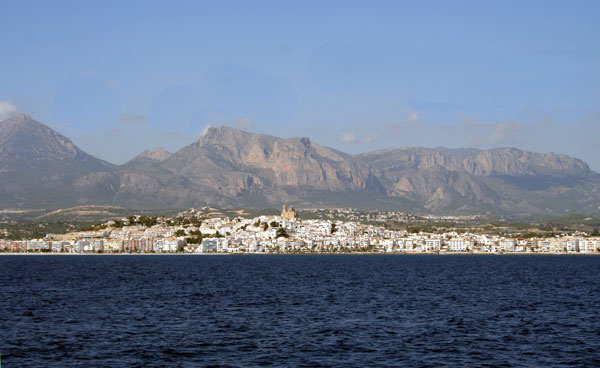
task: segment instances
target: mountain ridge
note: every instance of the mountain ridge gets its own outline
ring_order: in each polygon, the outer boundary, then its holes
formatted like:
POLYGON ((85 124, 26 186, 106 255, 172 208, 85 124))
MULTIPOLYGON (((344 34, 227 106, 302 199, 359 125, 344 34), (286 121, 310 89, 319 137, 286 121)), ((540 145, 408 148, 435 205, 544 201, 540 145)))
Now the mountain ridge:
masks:
POLYGON ((486 150, 412 147, 391 148, 352 155, 317 143, 307 137, 281 138, 265 134, 256 134, 224 126, 208 128, 196 141, 172 154, 162 149, 144 151, 123 165, 113 165, 93 157, 77 147, 70 140, 26 115, 19 115, 0 123, 0 203, 9 207, 32 207, 92 204, 122 205, 134 208, 170 208, 212 205, 227 207, 254 207, 277 206, 283 202, 303 206, 318 206, 391 208, 427 212, 469 212, 488 211, 525 214, 542 213, 562 213, 566 211, 595 212, 600 204, 600 176, 581 160, 566 155, 551 153, 542 154, 509 147, 486 150), (19 188, 26 177, 29 184, 19 188), (44 162, 45 168, 40 168, 39 162, 44 162))

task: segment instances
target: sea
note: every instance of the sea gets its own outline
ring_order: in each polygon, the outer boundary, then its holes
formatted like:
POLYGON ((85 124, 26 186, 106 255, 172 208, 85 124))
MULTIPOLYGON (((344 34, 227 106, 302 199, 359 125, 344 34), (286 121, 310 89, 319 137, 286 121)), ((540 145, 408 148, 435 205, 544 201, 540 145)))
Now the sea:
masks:
POLYGON ((2 367, 447 367, 600 367, 600 256, 555 255, 136 255, 0 255, 0 349, 2 367))

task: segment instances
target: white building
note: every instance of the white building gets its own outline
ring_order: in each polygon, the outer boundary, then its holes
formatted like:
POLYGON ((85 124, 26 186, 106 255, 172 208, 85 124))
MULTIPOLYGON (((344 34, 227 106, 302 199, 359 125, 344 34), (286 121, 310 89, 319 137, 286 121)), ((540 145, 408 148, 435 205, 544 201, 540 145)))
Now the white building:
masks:
POLYGON ((515 243, 513 239, 503 239, 499 241, 499 246, 501 250, 507 252, 511 252, 515 251, 515 243))
POLYGON ((453 252, 464 252, 468 250, 468 243, 469 242, 464 239, 459 238, 455 238, 445 242, 445 243, 448 247, 448 251, 453 252))
POLYGON ((441 248, 443 242, 442 239, 426 239, 425 242, 425 250, 428 251, 439 251, 441 248))

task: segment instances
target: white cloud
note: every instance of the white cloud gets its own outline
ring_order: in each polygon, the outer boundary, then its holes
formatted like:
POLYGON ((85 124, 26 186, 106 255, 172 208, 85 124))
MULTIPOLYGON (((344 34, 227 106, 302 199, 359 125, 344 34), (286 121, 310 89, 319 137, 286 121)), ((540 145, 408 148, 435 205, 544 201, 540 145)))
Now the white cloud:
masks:
POLYGON ((491 135, 491 140, 492 144, 500 144, 506 142, 510 144, 514 144, 519 143, 519 134, 523 129, 523 125, 512 121, 503 122, 496 124, 494 129, 491 135))
POLYGON ((17 106, 15 104, 10 101, 0 101, 0 121, 4 120, 10 117, 15 114, 18 110, 17 106))
POLYGON ((120 85, 120 81, 116 79, 112 78, 114 79, 109 79, 105 81, 104 82, 105 85, 112 88, 118 88, 120 85))
POLYGON ((413 130, 417 129, 421 129, 425 124, 421 122, 417 121, 410 121, 406 122, 402 121, 392 121, 387 123, 387 127, 391 130, 394 135, 398 136, 402 136, 409 135, 413 130))
POLYGON ((370 133, 366 134, 363 138, 359 137, 356 133, 352 132, 344 132, 339 136, 338 141, 339 141, 343 143, 353 143, 351 144, 360 143, 371 143, 376 142, 378 138, 376 134, 374 133, 370 133))
POLYGON ((441 125, 428 123, 421 120, 415 121, 411 120, 407 121, 389 122, 387 126, 391 134, 397 138, 396 142, 401 144, 416 145, 421 145, 431 147, 441 146, 452 147, 465 147, 488 148, 506 146, 518 146, 524 142, 524 134, 531 125, 511 121, 494 123, 482 122, 467 120, 461 123, 453 125, 441 125))
POLYGON ((137 114, 123 113, 121 116, 121 122, 126 123, 142 123, 146 121, 146 115, 141 114, 137 114))
POLYGON ((203 137, 201 136, 205 136, 208 131, 212 126, 209 124, 210 125, 206 125, 206 126, 203 131, 202 131, 200 136, 203 137))
POLYGON ((600 112, 589 114, 585 119, 571 123, 564 123, 558 122, 548 117, 544 117, 532 122, 507 121, 493 122, 486 122, 467 120, 461 123, 450 125, 441 125, 426 122, 422 120, 416 121, 396 121, 388 123, 385 130, 379 131, 378 145, 390 147, 412 146, 462 148, 470 147, 484 149, 499 147, 515 147, 530 151, 544 153, 551 152, 567 154, 585 161, 596 171, 600 171, 600 140, 600 112))
POLYGON ((248 130, 254 128, 256 128, 258 124, 253 120, 249 118, 245 117, 246 118, 241 118, 236 120, 235 122, 235 126, 240 129, 244 130, 248 130))
POLYGON ((367 143, 371 143, 377 141, 377 135, 373 133, 369 133, 364 137, 363 141, 367 143))
POLYGON ((355 133, 351 132, 343 132, 338 139, 340 142, 345 143, 358 143, 359 141, 355 133))

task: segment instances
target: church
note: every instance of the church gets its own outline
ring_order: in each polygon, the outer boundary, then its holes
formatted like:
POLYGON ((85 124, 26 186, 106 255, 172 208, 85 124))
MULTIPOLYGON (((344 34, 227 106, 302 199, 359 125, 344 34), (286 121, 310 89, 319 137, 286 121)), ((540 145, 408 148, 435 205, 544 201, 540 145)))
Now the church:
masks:
POLYGON ((290 208, 288 211, 287 205, 283 205, 283 209, 282 212, 281 217, 288 219, 294 219, 298 218, 297 212, 296 212, 294 208, 290 208))

